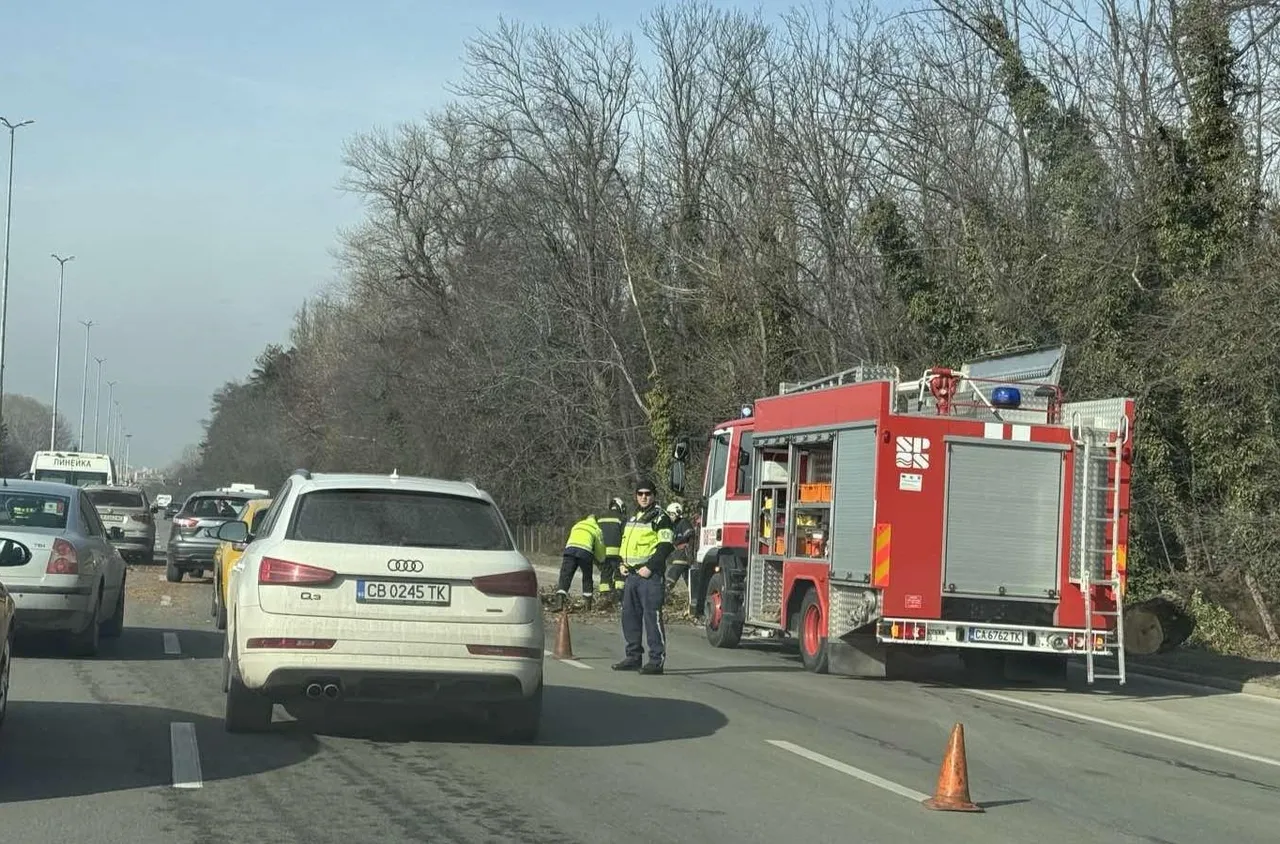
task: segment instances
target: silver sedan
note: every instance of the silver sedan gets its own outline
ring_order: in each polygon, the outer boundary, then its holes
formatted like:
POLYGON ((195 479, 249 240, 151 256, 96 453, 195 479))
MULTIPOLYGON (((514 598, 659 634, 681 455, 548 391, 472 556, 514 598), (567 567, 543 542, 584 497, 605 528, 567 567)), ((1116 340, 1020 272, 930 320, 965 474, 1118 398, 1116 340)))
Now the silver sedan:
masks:
POLYGON ((101 637, 119 637, 124 626, 126 564, 110 540, 123 538, 120 528, 105 528, 92 502, 79 487, 60 483, 9 479, 0 481, 0 579, 15 601, 15 629, 68 634, 72 651, 79 656, 96 656, 101 637))

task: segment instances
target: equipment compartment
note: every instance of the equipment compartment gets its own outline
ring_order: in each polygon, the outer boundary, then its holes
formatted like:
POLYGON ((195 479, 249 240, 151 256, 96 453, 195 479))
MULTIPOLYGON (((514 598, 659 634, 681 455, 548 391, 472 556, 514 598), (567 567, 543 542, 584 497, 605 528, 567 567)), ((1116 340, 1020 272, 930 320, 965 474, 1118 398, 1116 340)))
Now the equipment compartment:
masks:
POLYGON ((943 594, 1053 600, 1058 592, 1061 561, 1065 450, 1026 444, 995 444, 952 441, 947 443, 945 525, 943 552, 943 594))

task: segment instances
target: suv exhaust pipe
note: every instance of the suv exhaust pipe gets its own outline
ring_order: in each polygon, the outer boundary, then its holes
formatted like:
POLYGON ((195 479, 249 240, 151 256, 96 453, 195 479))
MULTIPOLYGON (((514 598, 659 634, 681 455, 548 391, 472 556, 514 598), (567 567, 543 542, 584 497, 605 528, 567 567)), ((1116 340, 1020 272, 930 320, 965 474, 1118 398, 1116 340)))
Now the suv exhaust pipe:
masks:
POLYGON ((318 699, 322 693, 322 686, 318 683, 310 683, 305 690, 306 697, 313 699, 318 699))
POLYGON ((339 687, 336 684, 330 683, 324 686, 323 691, 324 695, 331 700, 336 699, 340 696, 341 692, 339 687))

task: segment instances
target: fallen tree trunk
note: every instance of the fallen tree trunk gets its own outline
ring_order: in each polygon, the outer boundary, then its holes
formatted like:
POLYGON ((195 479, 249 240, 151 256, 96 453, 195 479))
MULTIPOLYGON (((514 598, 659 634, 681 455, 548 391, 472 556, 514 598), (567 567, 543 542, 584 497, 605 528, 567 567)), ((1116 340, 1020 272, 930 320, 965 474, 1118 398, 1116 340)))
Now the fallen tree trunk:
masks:
POLYGON ((1157 596, 1127 607, 1124 614, 1125 636, 1124 646, 1126 653, 1141 656, 1147 656, 1172 650, 1183 644, 1195 630, 1195 620, 1170 598, 1163 596, 1157 596))

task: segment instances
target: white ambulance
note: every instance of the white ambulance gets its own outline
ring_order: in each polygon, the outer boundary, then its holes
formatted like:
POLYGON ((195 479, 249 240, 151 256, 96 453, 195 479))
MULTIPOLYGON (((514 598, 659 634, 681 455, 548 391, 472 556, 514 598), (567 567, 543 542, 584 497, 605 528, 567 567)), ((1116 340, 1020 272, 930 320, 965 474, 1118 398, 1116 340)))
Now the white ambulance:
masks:
POLYGON ((83 452, 39 451, 34 454, 28 475, 32 480, 59 482, 82 486, 101 484, 112 485, 118 482, 114 462, 109 455, 83 452))

